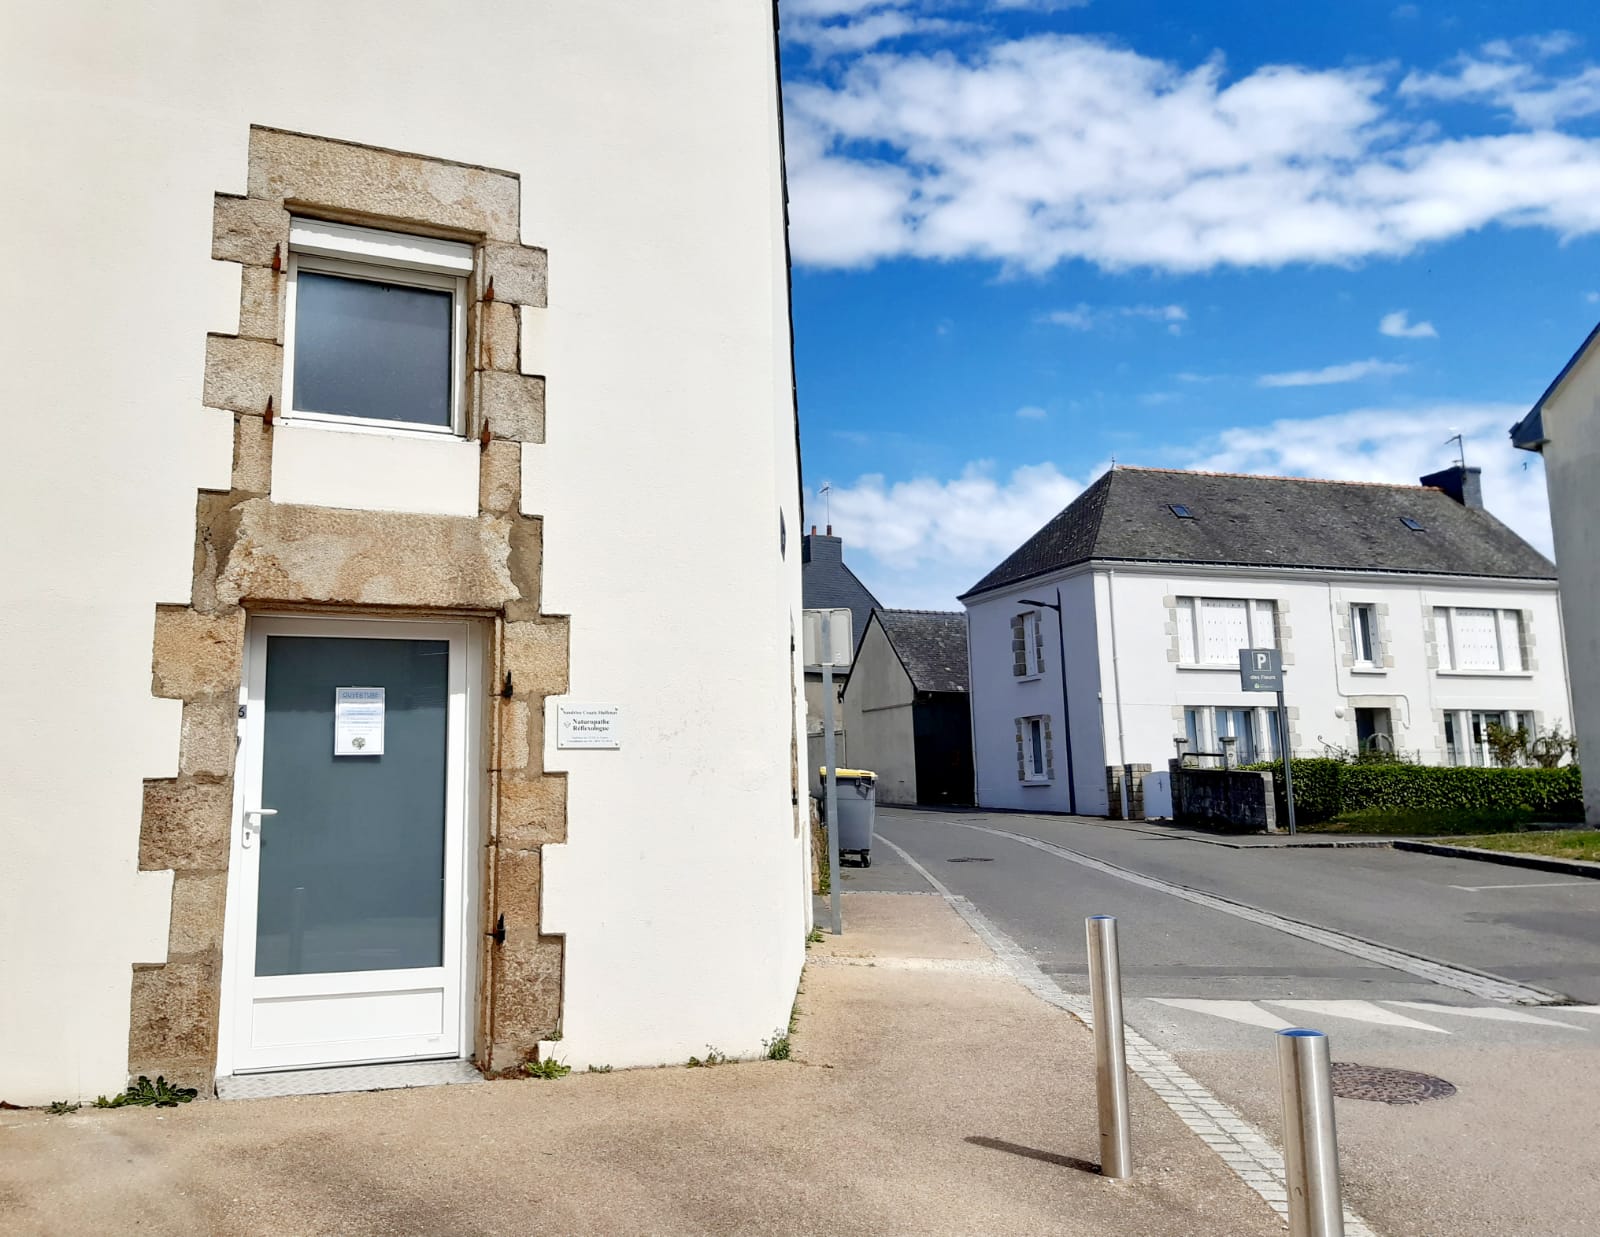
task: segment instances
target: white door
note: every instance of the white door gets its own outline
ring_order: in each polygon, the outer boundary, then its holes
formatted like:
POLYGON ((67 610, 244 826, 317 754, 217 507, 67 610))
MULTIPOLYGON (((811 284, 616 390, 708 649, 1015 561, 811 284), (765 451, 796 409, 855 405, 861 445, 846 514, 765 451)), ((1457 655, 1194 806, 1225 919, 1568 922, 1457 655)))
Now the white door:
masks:
POLYGON ((463 931, 467 721, 467 629, 464 623, 268 618, 253 621, 248 641, 238 815, 233 835, 230 1068, 235 1072, 461 1055, 463 1036, 463 931))

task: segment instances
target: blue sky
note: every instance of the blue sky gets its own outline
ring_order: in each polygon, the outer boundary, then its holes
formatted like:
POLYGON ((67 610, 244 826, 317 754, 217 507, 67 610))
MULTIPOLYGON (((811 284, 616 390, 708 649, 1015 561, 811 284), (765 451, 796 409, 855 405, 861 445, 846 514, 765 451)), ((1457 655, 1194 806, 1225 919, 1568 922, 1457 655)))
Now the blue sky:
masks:
POLYGON ((782 0, 798 368, 809 522, 823 523, 823 483, 850 562, 886 605, 944 608, 1111 462, 1408 482, 1453 460, 1448 435, 1462 431, 1493 511, 1548 553, 1550 536, 1539 460, 1510 448, 1505 434, 1600 318, 1600 14, 1571 3, 1398 4, 1093 0, 782 0))

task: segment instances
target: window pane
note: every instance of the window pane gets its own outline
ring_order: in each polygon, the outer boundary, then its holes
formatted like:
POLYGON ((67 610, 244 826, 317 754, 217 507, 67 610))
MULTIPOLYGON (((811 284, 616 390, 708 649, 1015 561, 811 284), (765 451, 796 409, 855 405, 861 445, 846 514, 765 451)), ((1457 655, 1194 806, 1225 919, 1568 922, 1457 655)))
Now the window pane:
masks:
POLYGON ((278 813, 265 821, 260 836, 256 973, 265 976, 435 967, 442 964, 445 813, 448 742, 448 645, 445 641, 272 636, 268 638, 261 802, 278 813), (377 756, 334 756, 335 699, 338 686, 382 686, 385 690, 385 752, 377 756))
POLYGON ((1253 623, 1250 648, 1274 648, 1279 647, 1276 626, 1276 603, 1269 600, 1257 600, 1252 603, 1253 615, 1253 623))
POLYGON ((1195 601, 1191 598, 1179 598, 1177 608, 1177 617, 1180 663, 1193 664, 1197 661, 1194 626, 1194 613, 1195 601))
POLYGON ((1042 740, 1042 723, 1037 720, 1031 720, 1029 724, 1032 750, 1032 772, 1034 776, 1043 776, 1045 767, 1042 740))
POLYGON ((1357 605, 1352 608, 1352 623, 1355 640, 1355 661, 1363 663, 1374 663, 1373 613, 1371 607, 1366 605, 1357 605))
POLYGON ((294 411, 325 413, 450 428, 453 296, 447 291, 302 271, 296 277, 293 386, 294 411))
POLYGON ((1494 611, 1485 609, 1458 609, 1454 614, 1456 668, 1464 670, 1498 670, 1501 666, 1494 611))
POLYGON ((1524 669, 1521 652, 1521 617, 1520 612, 1510 610, 1501 612, 1501 648, 1503 656, 1503 666, 1506 670, 1519 672, 1524 669))

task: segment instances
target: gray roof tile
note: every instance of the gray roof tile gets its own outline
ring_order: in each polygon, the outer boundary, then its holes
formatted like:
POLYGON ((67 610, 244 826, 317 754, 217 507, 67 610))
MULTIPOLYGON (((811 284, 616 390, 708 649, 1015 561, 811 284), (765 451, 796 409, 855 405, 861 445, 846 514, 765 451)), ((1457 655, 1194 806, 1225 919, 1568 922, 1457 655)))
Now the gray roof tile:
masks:
POLYGON ((874 613, 917 691, 968 692, 968 644, 965 612, 880 609, 874 613))
POLYGON ((1461 505, 1437 489, 1413 486, 1118 467, 1106 473, 963 596, 969 597, 1091 560, 1333 569, 1555 580, 1555 565, 1487 511, 1461 505), (1172 504, 1186 505, 1196 518, 1179 520, 1170 510, 1172 504), (1420 522, 1426 531, 1414 532, 1401 522, 1406 515, 1420 522))

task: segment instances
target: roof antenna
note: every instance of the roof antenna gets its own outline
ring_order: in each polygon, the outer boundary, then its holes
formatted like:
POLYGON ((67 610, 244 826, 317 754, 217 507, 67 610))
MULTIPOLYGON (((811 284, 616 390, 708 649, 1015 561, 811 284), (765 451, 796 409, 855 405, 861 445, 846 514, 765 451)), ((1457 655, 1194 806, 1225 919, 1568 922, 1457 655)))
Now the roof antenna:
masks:
POLYGON ((1453 431, 1452 436, 1444 441, 1444 445, 1448 445, 1453 441, 1457 446, 1457 464, 1464 472, 1466 467, 1463 435, 1457 427, 1450 427, 1453 431))
POLYGON ((825 525, 828 530, 828 535, 831 535, 831 483, 825 483, 820 487, 819 494, 824 498, 825 506, 825 525))

